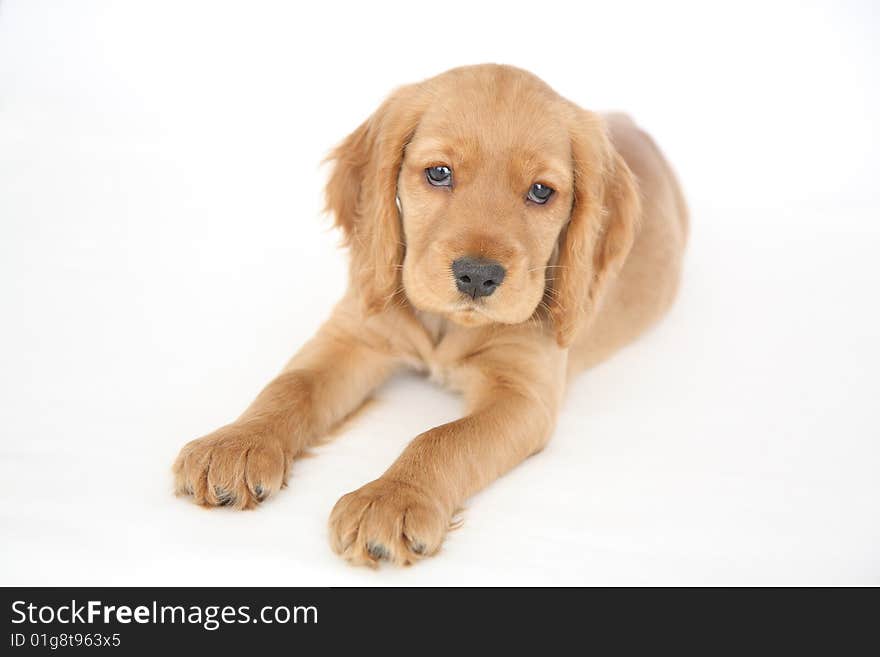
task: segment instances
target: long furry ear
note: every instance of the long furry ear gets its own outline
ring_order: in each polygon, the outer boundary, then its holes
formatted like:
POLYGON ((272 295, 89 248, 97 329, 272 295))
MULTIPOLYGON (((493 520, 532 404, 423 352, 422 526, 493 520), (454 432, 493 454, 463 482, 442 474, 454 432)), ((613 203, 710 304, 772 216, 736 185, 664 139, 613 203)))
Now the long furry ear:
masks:
POLYGON ((558 267, 555 271, 553 303, 551 309, 558 345, 568 347, 580 329, 592 320, 605 292, 623 264, 632 246, 641 209, 638 187, 633 174, 610 140, 603 120, 594 114, 577 108, 572 129, 572 153, 574 172, 574 199, 570 221, 560 237, 558 267))
POLYGON ((350 283, 357 287, 366 313, 373 314, 387 307, 401 291, 401 270, 404 252, 401 223, 396 201, 398 177, 406 145, 413 135, 423 110, 419 102, 418 85, 398 89, 369 118, 330 153, 327 160, 333 162, 333 169, 326 187, 326 207, 334 216, 336 225, 343 230, 345 243, 350 249, 350 283))

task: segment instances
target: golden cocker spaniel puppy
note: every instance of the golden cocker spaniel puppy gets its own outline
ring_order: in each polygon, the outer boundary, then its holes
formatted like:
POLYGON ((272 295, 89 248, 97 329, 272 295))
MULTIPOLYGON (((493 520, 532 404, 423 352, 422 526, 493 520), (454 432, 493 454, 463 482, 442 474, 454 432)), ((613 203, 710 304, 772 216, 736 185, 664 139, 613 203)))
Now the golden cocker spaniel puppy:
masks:
POLYGON ((400 367, 418 368, 463 394, 468 409, 464 417, 418 435, 382 476, 341 498, 330 515, 329 528, 332 549, 353 563, 373 565, 382 558, 403 565, 438 552, 456 510, 472 495, 537 451, 550 439, 568 379, 632 340, 664 314, 676 294, 688 230, 687 207, 673 172, 653 141, 625 115, 598 116, 563 98, 535 76, 510 66, 482 65, 455 69, 420 83, 400 88, 330 154, 334 167, 326 189, 327 203, 350 251, 350 285, 328 320, 236 421, 184 446, 174 466, 177 492, 192 495, 199 505, 250 508, 284 486, 290 463, 363 403, 373 390, 400 367))

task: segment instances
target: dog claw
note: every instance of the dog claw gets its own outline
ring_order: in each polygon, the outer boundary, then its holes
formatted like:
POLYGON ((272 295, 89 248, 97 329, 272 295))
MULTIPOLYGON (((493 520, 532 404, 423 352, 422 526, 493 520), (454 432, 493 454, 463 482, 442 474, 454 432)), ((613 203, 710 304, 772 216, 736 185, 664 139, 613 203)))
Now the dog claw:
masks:
POLYGON ((215 494, 218 501, 218 505, 222 506, 226 506, 231 505, 235 502, 235 496, 228 491, 219 487, 215 487, 215 494))
POLYGON ((367 544, 367 549, 370 555, 374 558, 378 560, 386 559, 390 556, 388 551, 386 547, 380 544, 371 542, 367 544))

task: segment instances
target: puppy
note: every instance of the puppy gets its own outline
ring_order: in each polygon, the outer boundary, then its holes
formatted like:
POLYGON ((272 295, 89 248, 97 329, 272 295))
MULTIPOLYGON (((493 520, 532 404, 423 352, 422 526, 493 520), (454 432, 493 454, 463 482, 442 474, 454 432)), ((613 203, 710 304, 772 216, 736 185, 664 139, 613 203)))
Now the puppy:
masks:
POLYGON ((350 284, 329 319, 236 421, 184 446, 173 467, 177 490, 205 506, 251 507, 283 488, 291 462, 364 402, 374 389, 401 367, 418 368, 464 395, 466 416, 418 435, 382 476, 339 499, 328 522, 332 549, 352 563, 374 565, 381 559, 404 565, 438 552, 456 510, 471 496, 548 443, 568 380, 631 341, 663 315, 676 295, 688 229, 686 204, 673 172, 653 141, 625 115, 598 116, 561 97, 533 74, 509 66, 483 65, 455 69, 396 91, 329 155, 334 166, 326 190, 327 203, 350 251, 350 284))

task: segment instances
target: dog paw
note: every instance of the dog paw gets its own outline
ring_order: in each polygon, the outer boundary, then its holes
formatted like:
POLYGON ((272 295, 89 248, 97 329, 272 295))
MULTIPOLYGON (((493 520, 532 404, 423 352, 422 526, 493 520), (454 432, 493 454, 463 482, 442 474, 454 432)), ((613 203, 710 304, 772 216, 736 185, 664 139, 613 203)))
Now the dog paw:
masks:
POLYGON ((259 427, 233 424, 224 427, 206 436, 190 442, 183 447, 174 464, 175 489, 177 493, 193 496, 195 502, 206 507, 219 506, 230 506, 240 509, 252 508, 282 487, 286 479, 289 461, 279 441, 262 435, 259 427))
POLYGON ((355 565, 375 566, 383 559, 398 565, 409 565, 423 557, 435 554, 439 549, 450 525, 450 516, 441 506, 416 487, 405 483, 380 478, 341 498, 332 511, 329 523, 331 546, 335 552, 355 565))

